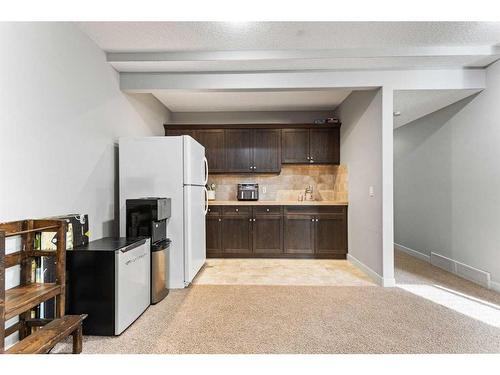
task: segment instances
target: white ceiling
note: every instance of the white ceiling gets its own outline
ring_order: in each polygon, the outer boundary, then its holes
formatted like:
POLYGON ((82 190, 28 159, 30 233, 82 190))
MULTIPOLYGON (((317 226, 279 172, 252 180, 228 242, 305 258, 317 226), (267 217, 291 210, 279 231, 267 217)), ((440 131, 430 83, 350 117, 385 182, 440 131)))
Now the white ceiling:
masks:
POLYGON ((500 43, 500 23, 474 22, 245 22, 241 23, 221 22, 83 22, 78 25, 105 51, 222 51, 245 50, 293 50, 380 48, 446 46, 463 46, 494 45, 500 43))
POLYGON ((394 111, 402 113, 398 116, 394 116, 394 128, 398 128, 426 115, 434 112, 469 96, 476 94, 479 90, 400 90, 394 92, 394 111))
POLYGON ((119 72, 208 72, 308 70, 403 69, 473 68, 486 66, 500 58, 500 23, 472 22, 241 22, 81 22, 78 26, 93 39, 99 47, 108 52, 108 60, 119 72))
POLYGON ((173 112, 220 112, 243 111, 303 111, 334 110, 351 92, 351 90, 343 89, 337 89, 333 90, 284 91, 194 91, 172 90, 155 90, 151 93, 173 112))
MULTIPOLYGON (((485 22, 235 22, 84 22, 77 24, 102 49, 107 52, 107 60, 118 72, 168 72, 177 74, 207 72, 240 72, 334 70, 443 69, 483 68, 500 58, 500 23, 485 22)), ((250 111, 300 111, 333 110, 351 91, 344 90, 263 91, 209 91, 149 90, 173 112, 250 111)), ((401 126, 477 92, 477 90, 396 91, 394 101, 395 111, 401 111, 401 116, 394 118, 394 127, 401 126)))

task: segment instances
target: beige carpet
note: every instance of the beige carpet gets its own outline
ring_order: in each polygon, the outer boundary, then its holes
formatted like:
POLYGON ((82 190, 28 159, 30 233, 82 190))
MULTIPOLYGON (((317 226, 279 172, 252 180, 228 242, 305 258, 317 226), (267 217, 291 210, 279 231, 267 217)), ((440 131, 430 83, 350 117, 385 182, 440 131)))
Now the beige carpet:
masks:
MULTIPOLYGON (((150 307, 137 322, 118 338, 84 337, 83 353, 486 353, 491 352, 500 353, 500 329, 398 288, 383 288, 375 286, 293 286, 235 285, 195 285, 187 289, 172 291, 168 297, 158 305, 150 307)), ((496 301, 496 294, 482 289, 433 267, 424 262, 414 262, 403 255, 398 255, 396 277, 400 283, 434 283, 437 279, 449 286, 455 285, 472 294, 476 293, 496 301)), ((54 352, 67 352, 70 345, 62 344, 55 348, 54 352)))

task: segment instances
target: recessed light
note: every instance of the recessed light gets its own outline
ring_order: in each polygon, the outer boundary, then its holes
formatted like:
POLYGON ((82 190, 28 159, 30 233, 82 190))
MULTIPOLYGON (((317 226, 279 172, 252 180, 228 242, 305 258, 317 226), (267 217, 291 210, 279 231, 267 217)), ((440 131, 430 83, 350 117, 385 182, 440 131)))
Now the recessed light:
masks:
POLYGON ((394 113, 393 111, 393 116, 396 117, 401 115, 401 112, 399 111, 395 111, 394 113))

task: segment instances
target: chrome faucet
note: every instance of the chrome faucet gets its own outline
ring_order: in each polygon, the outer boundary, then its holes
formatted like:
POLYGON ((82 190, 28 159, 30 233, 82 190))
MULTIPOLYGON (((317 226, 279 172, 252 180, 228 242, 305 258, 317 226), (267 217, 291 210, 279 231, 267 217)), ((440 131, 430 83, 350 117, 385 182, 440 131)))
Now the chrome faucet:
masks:
POLYGON ((306 200, 312 201, 313 199, 313 187, 310 185, 305 189, 304 200, 308 201, 306 200))

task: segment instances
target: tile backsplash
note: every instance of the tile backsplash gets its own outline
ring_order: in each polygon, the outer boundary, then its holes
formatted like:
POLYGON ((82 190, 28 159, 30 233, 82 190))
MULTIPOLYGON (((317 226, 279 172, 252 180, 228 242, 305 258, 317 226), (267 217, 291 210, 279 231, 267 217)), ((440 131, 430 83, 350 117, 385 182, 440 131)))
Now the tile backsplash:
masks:
POLYGON ((209 184, 216 183, 216 200, 236 200, 237 186, 238 183, 259 183, 259 200, 297 200, 298 194, 303 193, 305 188, 310 185, 313 187, 315 200, 333 200, 348 201, 348 177, 347 168, 342 165, 283 165, 280 175, 260 174, 251 175, 245 174, 209 174, 209 184))

